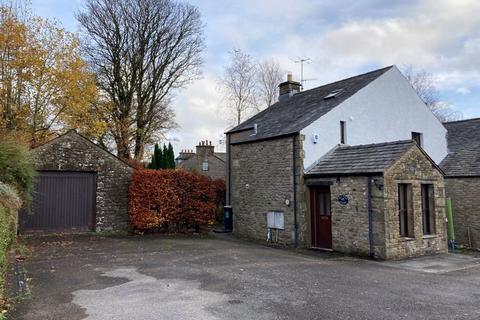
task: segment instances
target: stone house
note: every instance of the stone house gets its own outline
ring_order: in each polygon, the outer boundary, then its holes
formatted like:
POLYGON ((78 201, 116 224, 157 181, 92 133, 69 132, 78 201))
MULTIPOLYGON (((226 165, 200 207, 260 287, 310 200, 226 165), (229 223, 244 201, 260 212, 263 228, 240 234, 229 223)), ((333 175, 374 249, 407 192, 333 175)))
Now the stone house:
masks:
POLYGON ((181 168, 186 170, 191 171, 208 176, 214 179, 221 179, 225 180, 226 172, 226 153, 215 152, 211 141, 201 141, 196 147, 196 151, 195 153, 189 150, 182 150, 176 160, 177 168, 181 168))
POLYGON ((449 155, 439 164, 445 173, 445 181, 446 195, 452 199, 452 204, 454 220, 456 243, 474 248, 480 248, 480 198, 477 193, 480 188, 480 118, 464 120, 444 123, 448 131, 447 138, 449 155))
POLYGON ((71 130, 66 133, 32 150, 32 155, 38 175, 30 213, 22 212, 20 216, 20 228, 21 232, 42 231, 101 231, 124 232, 129 231, 128 198, 128 191, 131 175, 134 170, 129 164, 123 161, 79 134, 75 130, 71 130))
POLYGON ((447 154, 446 130, 417 95, 395 65, 305 91, 301 91, 301 85, 289 76, 286 82, 279 85, 279 101, 273 105, 227 132, 227 204, 232 207, 235 233, 239 236, 260 241, 278 242, 284 245, 318 248, 371 256, 384 259, 394 259, 447 251, 444 203, 444 187, 443 174, 437 165, 447 154))

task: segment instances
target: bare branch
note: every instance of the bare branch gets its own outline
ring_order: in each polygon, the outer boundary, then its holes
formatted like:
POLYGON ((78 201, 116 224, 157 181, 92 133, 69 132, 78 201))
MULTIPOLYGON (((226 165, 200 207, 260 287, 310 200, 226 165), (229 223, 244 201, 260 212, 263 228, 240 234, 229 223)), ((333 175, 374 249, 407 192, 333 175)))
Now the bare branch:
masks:
POLYGON ((263 61, 259 63, 258 67, 259 89, 260 98, 264 104, 265 108, 275 103, 278 99, 278 86, 282 81, 285 73, 282 69, 277 61, 273 59, 269 59, 263 61))
POLYGON ((86 42, 85 51, 97 75, 99 86, 111 102, 112 121, 116 124, 110 126, 111 134, 114 138, 119 156, 130 159, 132 153, 137 160, 142 158, 145 145, 153 142, 154 138, 175 126, 174 113, 170 106, 171 96, 175 89, 184 87, 199 76, 202 63, 201 54, 204 48, 203 27, 200 15, 196 7, 171 0, 138 0, 134 1, 114 0, 87 0, 85 12, 79 13, 77 17, 84 30, 86 42))
POLYGON ((257 97, 258 97, 257 76, 257 65, 249 54, 243 52, 243 51, 237 49, 230 52, 230 63, 225 69, 223 75, 219 80, 220 88, 222 92, 226 107, 234 113, 237 125, 241 123, 241 122, 250 110, 258 110, 257 97))
POLYGON ((419 70, 414 69, 413 66, 409 65, 404 68, 403 73, 418 95, 437 118, 442 122, 458 120, 463 118, 462 112, 454 110, 445 102, 440 101, 438 89, 436 89, 434 79, 432 75, 423 69, 419 70))

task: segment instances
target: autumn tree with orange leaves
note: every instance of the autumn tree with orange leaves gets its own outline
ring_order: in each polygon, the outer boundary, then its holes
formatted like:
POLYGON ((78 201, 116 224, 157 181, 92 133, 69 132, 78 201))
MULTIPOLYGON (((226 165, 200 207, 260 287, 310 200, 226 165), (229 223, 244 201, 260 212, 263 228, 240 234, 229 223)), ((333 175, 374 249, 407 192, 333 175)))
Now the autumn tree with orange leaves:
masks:
POLYGON ((0 134, 15 134, 33 146, 40 144, 55 134, 70 128, 76 128, 92 138, 102 135, 106 128, 105 122, 98 97, 94 74, 90 72, 81 56, 79 38, 74 34, 66 31, 54 22, 31 14, 28 10, 10 6, 0 6, 0 134))

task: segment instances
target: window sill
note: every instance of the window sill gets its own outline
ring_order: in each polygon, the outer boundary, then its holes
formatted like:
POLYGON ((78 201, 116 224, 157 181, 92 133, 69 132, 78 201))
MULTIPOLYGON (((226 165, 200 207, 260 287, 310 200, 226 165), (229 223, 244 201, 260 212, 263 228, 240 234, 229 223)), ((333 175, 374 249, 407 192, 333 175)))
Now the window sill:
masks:
POLYGON ((414 241, 415 239, 416 238, 408 237, 400 237, 400 241, 414 241))
POLYGON ((437 238, 437 235, 433 234, 429 235, 423 235, 423 239, 432 239, 437 238))

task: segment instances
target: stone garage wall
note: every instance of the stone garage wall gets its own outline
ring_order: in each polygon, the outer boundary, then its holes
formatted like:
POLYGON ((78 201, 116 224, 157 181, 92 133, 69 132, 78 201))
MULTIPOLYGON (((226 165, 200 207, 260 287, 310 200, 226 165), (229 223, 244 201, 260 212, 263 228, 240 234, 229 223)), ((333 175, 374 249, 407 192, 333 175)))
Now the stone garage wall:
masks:
POLYGON ((76 171, 97 172, 96 206, 96 231, 109 231, 124 232, 129 229, 128 200, 128 189, 133 168, 72 130, 67 133, 45 144, 34 149, 32 152, 36 169, 40 171, 76 171))
POLYGON ((391 167, 384 174, 385 219, 386 259, 398 259, 426 254, 443 253, 447 252, 447 239, 445 217, 445 195, 443 174, 435 167, 432 164, 419 148, 415 146, 404 155, 391 167), (398 200, 398 183, 408 183, 412 185, 413 203, 413 235, 408 238, 402 238, 399 231, 398 200), (435 234, 431 235, 423 235, 423 228, 422 217, 421 184, 434 184, 435 210, 435 217, 434 226, 435 234))
POLYGON ((292 154, 293 146, 293 137, 288 137, 263 141, 231 145, 231 199, 234 221, 234 233, 238 236, 262 241, 266 241, 267 229, 266 214, 270 211, 284 211, 285 229, 279 233, 279 243, 286 245, 292 245, 294 241, 293 183, 293 158, 292 154), (285 204, 288 198, 290 205, 285 204))
POLYGON ((446 177, 445 182, 446 196, 452 198, 452 204, 454 221, 455 235, 457 243, 475 248, 480 248, 480 199, 478 192, 480 189, 480 177, 466 177, 450 178, 446 177))

